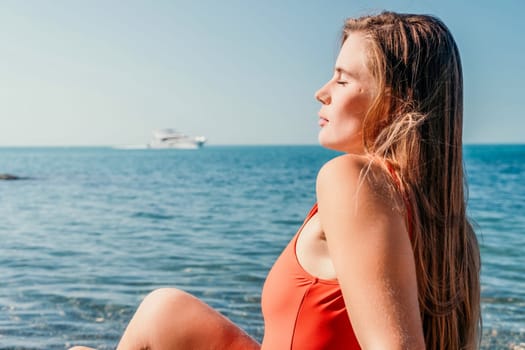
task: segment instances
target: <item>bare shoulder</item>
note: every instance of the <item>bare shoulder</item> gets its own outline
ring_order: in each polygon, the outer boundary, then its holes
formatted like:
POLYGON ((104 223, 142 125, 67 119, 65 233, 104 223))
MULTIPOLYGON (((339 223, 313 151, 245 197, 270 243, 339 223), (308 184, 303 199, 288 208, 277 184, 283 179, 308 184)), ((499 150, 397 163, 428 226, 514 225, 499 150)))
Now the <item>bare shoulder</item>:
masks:
POLYGON ((318 174, 317 181, 317 190, 318 200, 322 200, 326 198, 341 199, 350 199, 361 203, 366 202, 370 205, 375 204, 381 207, 395 208, 401 211, 402 205, 402 201, 393 184, 392 178, 384 165, 380 161, 364 156, 347 154, 332 159, 323 165, 318 174))
POLYGON ((325 163, 320 170, 318 176, 318 181, 334 180, 334 176, 344 176, 350 181, 356 178, 360 173, 371 161, 366 157, 357 155, 346 154, 334 158, 325 163))
POLYGON ((331 160, 324 165, 319 172, 317 180, 317 195, 318 209, 321 225, 326 237, 335 241, 348 243, 347 249, 353 251, 354 247, 361 246, 367 242, 372 246, 382 245, 393 249, 392 244, 397 246, 403 241, 403 251, 411 250, 405 213, 405 206, 401 196, 398 192, 389 171, 381 161, 362 156, 344 155, 331 160), (352 240, 359 240, 359 245, 349 242, 352 240))

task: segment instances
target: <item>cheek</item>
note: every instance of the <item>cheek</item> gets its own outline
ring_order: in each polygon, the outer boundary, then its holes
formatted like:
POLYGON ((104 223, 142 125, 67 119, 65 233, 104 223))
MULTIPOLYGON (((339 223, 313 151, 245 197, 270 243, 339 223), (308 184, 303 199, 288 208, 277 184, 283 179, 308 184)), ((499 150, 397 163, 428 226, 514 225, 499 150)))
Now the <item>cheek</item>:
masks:
POLYGON ((341 103, 339 113, 340 115, 352 118, 363 119, 368 110, 370 106, 371 102, 369 95, 361 91, 341 99, 341 103))
POLYGON ((353 98, 349 98, 339 105, 339 108, 334 110, 335 114, 334 122, 332 126, 336 129, 337 133, 341 135, 351 135, 360 131, 362 127, 362 123, 368 110, 368 106, 367 99, 361 96, 353 96, 353 98))

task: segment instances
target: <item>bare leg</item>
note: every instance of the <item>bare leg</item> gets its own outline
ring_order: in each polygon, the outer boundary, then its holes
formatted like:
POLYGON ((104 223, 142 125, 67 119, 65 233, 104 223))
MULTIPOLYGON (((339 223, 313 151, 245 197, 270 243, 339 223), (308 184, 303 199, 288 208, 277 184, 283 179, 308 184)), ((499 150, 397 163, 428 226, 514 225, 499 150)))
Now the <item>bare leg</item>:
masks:
MULTIPOLYGON (((119 350, 157 350, 172 349, 219 350, 223 349, 234 350, 260 350, 260 345, 253 339, 229 320, 206 304, 189 294, 177 289, 165 288, 150 293, 143 301, 135 313, 123 335, 117 348, 119 350)), ((76 347, 69 350, 87 350, 90 348, 76 347)))

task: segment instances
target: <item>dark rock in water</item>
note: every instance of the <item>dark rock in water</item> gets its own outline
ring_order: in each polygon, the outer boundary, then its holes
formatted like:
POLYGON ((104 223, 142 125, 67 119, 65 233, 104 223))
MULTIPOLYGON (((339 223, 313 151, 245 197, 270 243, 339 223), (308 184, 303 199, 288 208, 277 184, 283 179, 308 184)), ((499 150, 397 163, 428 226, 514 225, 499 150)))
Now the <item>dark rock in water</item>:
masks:
POLYGON ((18 180, 25 179, 25 178, 10 174, 0 174, 0 180, 18 180))

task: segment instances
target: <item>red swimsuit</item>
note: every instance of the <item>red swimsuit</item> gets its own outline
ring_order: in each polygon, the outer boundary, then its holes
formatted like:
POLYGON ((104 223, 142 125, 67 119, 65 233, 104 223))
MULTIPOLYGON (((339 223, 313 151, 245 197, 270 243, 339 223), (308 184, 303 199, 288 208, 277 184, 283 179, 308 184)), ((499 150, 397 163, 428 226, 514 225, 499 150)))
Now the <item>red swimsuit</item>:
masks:
POLYGON ((316 203, 306 218, 302 226, 277 260, 268 275, 262 293, 262 309, 265 325, 265 332, 261 350, 276 350, 295 349, 299 350, 328 349, 333 350, 342 349, 351 350, 360 348, 349 320, 338 280, 325 280, 314 277, 305 271, 298 262, 295 248, 298 237, 305 224, 317 211, 316 203))

